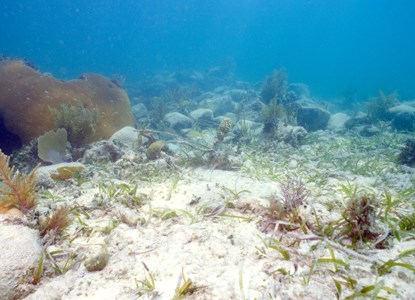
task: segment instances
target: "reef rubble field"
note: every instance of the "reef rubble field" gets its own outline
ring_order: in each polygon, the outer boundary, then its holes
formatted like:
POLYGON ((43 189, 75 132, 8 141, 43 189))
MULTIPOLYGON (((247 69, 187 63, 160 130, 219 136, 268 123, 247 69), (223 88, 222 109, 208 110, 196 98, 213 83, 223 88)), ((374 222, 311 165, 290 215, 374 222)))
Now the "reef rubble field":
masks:
POLYGON ((40 191, 39 211, 59 206, 69 206, 73 220, 65 232, 57 236, 53 244, 44 246, 46 253, 41 279, 34 285, 31 271, 13 289, 26 299, 330 299, 366 296, 411 299, 415 298, 413 286, 415 258, 413 254, 415 243, 412 231, 399 225, 398 219, 413 212, 415 169, 397 164, 394 159, 406 136, 386 132, 370 138, 320 131, 309 135, 299 148, 278 144, 265 147, 243 146, 237 151, 238 167, 230 170, 219 170, 202 166, 191 166, 179 161, 171 161, 168 156, 143 163, 137 157, 136 150, 124 146, 124 155, 114 163, 103 162, 85 165, 85 170, 72 179, 57 182, 51 187, 40 191), (368 196, 375 200, 370 204, 374 212, 370 225, 380 233, 373 238, 365 236, 355 237, 356 232, 344 232, 348 225, 341 222, 351 198, 368 196), (300 195, 304 197, 296 210, 296 218, 292 219, 293 208, 288 212, 287 202, 300 195), (270 209, 272 199, 282 199, 283 206, 277 218, 270 209), (388 225, 384 219, 386 203, 396 200, 396 205, 390 207, 388 225), (291 189, 288 184, 293 181, 302 182, 291 189))

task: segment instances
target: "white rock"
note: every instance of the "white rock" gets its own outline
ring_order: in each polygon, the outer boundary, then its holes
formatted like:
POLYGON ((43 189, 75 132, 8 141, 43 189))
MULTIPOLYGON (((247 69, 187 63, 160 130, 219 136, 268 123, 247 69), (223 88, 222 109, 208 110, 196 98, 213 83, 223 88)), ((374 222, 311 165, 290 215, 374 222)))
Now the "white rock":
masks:
POLYGON ((138 134, 136 129, 130 126, 126 126, 113 134, 110 138, 109 141, 116 142, 120 142, 130 147, 134 147, 137 144, 138 140, 138 134))
POLYGON ((19 218, 9 217, 4 215, 0 215, 0 295, 0 299, 7 299, 12 292, 9 288, 15 288, 27 273, 32 269, 37 268, 41 250, 39 235, 37 231, 20 224, 19 218))
POLYGON ((210 126, 214 122, 213 118, 213 114, 212 110, 205 108, 200 108, 193 111, 189 114, 190 116, 200 127, 205 128, 210 126))
POLYGON ((415 108, 411 106, 405 104, 401 104, 390 108, 388 111, 392 113, 415 113, 415 108))
POLYGON ((167 113, 164 118, 164 121, 168 123, 170 128, 174 129, 175 130, 179 130, 192 127, 193 123, 192 119, 180 113, 176 112, 170 112, 172 113, 167 113))
POLYGON ((76 162, 67 162, 63 163, 55 164, 52 165, 39 167, 36 171, 36 175, 38 183, 42 186, 53 186, 54 179, 51 177, 57 176, 59 173, 59 169, 67 168, 72 170, 76 170, 80 171, 85 169, 85 167, 82 163, 76 162))
POLYGON ((345 122, 351 118, 346 114, 344 113, 337 113, 332 115, 331 114, 327 127, 328 129, 337 132, 343 131, 345 128, 345 122))

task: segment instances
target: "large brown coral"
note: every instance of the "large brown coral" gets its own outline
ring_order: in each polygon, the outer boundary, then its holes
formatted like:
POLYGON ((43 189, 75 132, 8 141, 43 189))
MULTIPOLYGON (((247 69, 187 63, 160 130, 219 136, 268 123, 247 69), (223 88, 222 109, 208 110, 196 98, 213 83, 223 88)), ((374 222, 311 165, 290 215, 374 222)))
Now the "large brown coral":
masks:
POLYGON ((75 144, 84 144, 104 138, 108 138, 115 132, 125 126, 133 126, 134 122, 128 97, 124 90, 107 78, 97 74, 88 73, 82 75, 79 79, 67 81, 58 80, 51 76, 42 74, 19 60, 1 60, 0 65, 0 119, 7 130, 20 138, 22 143, 26 143, 48 131, 56 128, 56 123, 51 109, 60 110, 63 104, 70 106, 83 105, 86 109, 99 111, 95 131, 80 137, 75 144))

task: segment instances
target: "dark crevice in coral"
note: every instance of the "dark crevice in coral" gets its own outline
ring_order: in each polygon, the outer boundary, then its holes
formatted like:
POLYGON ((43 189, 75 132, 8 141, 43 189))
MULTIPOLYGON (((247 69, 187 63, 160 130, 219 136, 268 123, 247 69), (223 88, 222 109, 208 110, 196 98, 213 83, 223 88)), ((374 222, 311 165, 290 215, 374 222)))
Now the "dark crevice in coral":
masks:
POLYGON ((22 145, 20 138, 16 135, 9 131, 6 127, 4 123, 3 117, 4 116, 0 115, 0 148, 5 154, 9 154, 14 150, 21 149, 22 145))

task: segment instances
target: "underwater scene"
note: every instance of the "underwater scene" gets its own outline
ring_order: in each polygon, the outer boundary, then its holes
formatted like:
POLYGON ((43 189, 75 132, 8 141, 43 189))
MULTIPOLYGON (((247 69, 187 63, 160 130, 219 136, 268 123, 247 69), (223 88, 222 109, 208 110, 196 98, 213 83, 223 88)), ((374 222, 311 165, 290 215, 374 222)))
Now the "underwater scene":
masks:
POLYGON ((170 300, 189 299, 415 299, 415 25, 415 4, 410 1, 323 0, 170 0, 80 1, 2 0, 0 10, 0 299, 166 299, 170 300))

